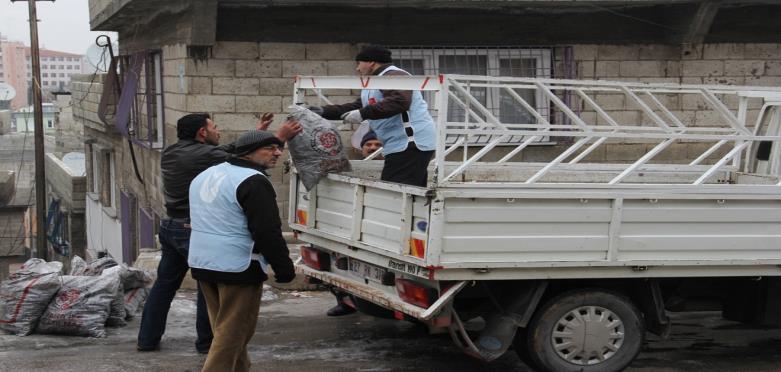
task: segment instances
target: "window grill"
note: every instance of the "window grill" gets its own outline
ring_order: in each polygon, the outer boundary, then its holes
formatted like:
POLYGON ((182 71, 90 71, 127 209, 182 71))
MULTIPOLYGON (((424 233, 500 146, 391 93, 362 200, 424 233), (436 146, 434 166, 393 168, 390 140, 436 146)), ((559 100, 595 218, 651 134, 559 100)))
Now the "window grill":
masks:
MULTIPOLYGON (((138 74, 133 76, 137 81, 137 87, 134 93, 134 98, 130 112, 130 116, 128 132, 135 142, 145 147, 158 149, 163 147, 164 122, 163 113, 162 62, 162 54, 157 51, 149 51, 144 54, 138 74)), ((121 56, 121 69, 124 81, 126 76, 132 73, 130 56, 121 56)))
MULTIPOLYGON (((484 47, 464 46, 460 47, 402 46, 390 46, 395 65, 414 75, 426 75, 449 74, 544 78, 558 77, 570 77, 573 64, 571 58, 572 54, 566 52, 568 48, 563 48, 564 53, 559 53, 561 60, 557 58, 557 48, 549 47, 526 47, 518 46, 496 47, 484 47), (564 71, 554 71, 557 66, 564 71)), ((518 106, 510 93, 501 89, 480 87, 468 88, 469 93, 504 123, 519 124, 535 122, 532 113, 518 106)), ((541 93, 532 89, 513 89, 516 93, 553 123, 567 123, 566 119, 552 111, 550 103, 541 93)), ((452 104, 448 110, 448 122, 463 122, 467 127, 475 124, 463 108, 452 104)), ((470 144, 479 145, 491 142, 492 136, 479 135, 469 139, 470 144)), ((502 144, 515 144, 524 140, 524 136, 513 136, 502 144)), ((427 101, 431 102, 432 94, 429 92, 424 95, 427 101)), ((453 143, 456 138, 448 138, 447 143, 453 143)), ((538 142, 545 142, 549 139, 545 137, 538 142)), ((563 97, 567 102, 570 97, 563 97)))

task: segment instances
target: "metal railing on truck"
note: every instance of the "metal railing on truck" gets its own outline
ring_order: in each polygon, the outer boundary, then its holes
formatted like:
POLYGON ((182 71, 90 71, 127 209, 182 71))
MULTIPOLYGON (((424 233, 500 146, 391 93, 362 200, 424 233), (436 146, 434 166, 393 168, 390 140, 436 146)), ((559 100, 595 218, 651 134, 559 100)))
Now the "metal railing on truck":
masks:
MULTIPOLYGON (((438 134, 431 187, 538 187, 542 185, 587 184, 591 187, 625 185, 637 182, 637 174, 645 172, 669 172, 689 175, 677 186, 697 186, 715 182, 718 174, 741 172, 752 173, 757 165, 757 153, 763 153, 766 159, 781 159, 781 146, 774 146, 781 138, 781 88, 707 85, 649 84, 632 82, 592 81, 453 75, 399 77, 326 77, 304 76, 295 78, 294 103, 330 104, 333 91, 346 101, 363 89, 422 90, 437 125, 438 134), (638 144, 646 147, 624 163, 596 156, 600 149, 617 144, 638 144), (554 154, 543 162, 535 162, 523 155, 536 144, 556 144, 554 154), (487 179, 476 175, 488 169, 501 169, 508 166, 517 166, 527 172, 513 171, 515 175, 507 179, 487 179), (555 176, 557 172, 601 173, 600 177, 571 178, 555 176), (667 154, 676 144, 686 146, 686 155, 677 157, 667 154), (307 102, 307 93, 315 100, 307 102)), ((780 161, 771 162, 766 174, 772 179, 753 179, 746 182, 766 187, 779 185, 780 161)), ((643 186, 668 185, 671 181, 650 179, 643 186)))

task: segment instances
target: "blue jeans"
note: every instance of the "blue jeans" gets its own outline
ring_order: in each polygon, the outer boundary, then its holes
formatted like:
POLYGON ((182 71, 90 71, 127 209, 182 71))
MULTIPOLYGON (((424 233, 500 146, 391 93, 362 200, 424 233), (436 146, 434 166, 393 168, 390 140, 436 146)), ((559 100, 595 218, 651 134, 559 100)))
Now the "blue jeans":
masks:
MULTIPOLYGON (((189 223, 189 219, 163 219, 160 224, 159 236, 161 247, 162 255, 157 272, 157 278, 150 292, 144 307, 138 337, 138 346, 146 348, 157 347, 165 331, 166 322, 171 303, 189 268, 187 260, 191 230, 184 225, 189 223)), ((213 337, 205 301, 199 286, 197 294, 196 328, 197 332, 196 349, 200 352, 205 352, 209 350, 213 337)))

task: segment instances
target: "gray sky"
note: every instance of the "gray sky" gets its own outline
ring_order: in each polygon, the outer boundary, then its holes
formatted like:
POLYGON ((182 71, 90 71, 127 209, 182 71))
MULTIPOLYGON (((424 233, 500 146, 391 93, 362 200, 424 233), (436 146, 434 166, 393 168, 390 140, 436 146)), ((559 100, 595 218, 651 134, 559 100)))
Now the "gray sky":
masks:
MULTIPOLYGON (((38 25, 39 43, 42 48, 80 54, 84 54, 89 46, 94 43, 95 38, 102 33, 90 31, 89 22, 88 0, 58 0, 54 2, 46 1, 36 1, 37 14, 40 21, 38 25)), ((8 0, 0 0, 0 33, 12 40, 20 41, 29 46, 30 44, 28 16, 28 3, 24 1, 12 2, 8 0)), ((111 34, 112 40, 116 40, 115 35, 111 34)))

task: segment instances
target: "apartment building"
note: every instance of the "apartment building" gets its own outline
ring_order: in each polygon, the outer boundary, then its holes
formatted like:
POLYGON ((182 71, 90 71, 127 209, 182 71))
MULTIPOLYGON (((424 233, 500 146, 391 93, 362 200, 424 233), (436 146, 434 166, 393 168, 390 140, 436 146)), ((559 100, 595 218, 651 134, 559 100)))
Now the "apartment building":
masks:
MULTIPOLYGON (((10 108, 16 110, 32 104, 30 89, 32 82, 32 65, 30 48, 20 41, 13 41, 4 36, 0 35, 0 83, 10 84, 16 90, 16 97, 11 101, 10 108)), ((46 49, 40 49, 41 77, 41 85, 44 101, 50 101, 54 98, 48 93, 68 91, 71 78, 74 74, 82 74, 88 71, 86 58, 82 55, 46 49)))
MULTIPOLYGON (((14 110, 23 107, 28 104, 27 95, 28 97, 28 70, 25 63, 25 53, 27 48, 23 43, 16 41, 10 41, 4 36, 0 35, 0 83, 5 83, 10 85, 16 90, 16 96, 11 100, 10 109, 14 110)), ((0 100, 5 100, 1 96, 0 100)))
MULTIPOLYGON (((84 56, 81 55, 44 49, 40 49, 41 78, 41 87, 43 91, 54 92, 68 91, 71 78, 74 74, 80 74, 84 73, 86 69, 84 56)), ((31 83, 31 71, 32 71, 30 54, 30 50, 28 47, 25 52, 27 82, 31 83)))

